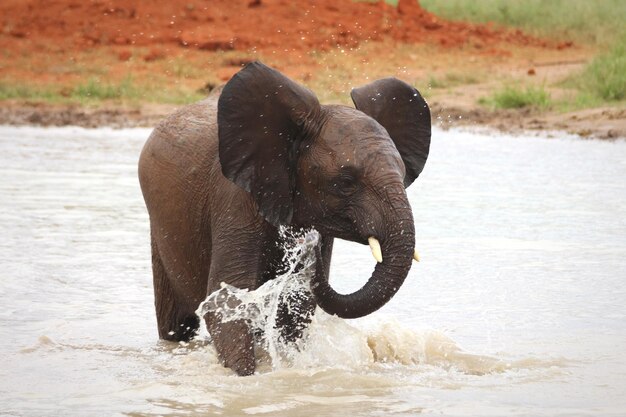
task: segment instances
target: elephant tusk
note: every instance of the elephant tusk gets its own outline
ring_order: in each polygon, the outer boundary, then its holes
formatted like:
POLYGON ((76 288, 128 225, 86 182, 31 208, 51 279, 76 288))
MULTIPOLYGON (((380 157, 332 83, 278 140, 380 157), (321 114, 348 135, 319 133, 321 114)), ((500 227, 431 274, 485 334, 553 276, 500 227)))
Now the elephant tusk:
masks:
POLYGON ((375 238, 373 237, 369 237, 368 240, 369 245, 372 252, 373 257, 375 258, 377 262, 382 263, 383 261, 382 253, 379 241, 375 238))
POLYGON ((417 249, 414 250, 413 258, 416 262, 420 262, 419 255, 417 251, 417 249))

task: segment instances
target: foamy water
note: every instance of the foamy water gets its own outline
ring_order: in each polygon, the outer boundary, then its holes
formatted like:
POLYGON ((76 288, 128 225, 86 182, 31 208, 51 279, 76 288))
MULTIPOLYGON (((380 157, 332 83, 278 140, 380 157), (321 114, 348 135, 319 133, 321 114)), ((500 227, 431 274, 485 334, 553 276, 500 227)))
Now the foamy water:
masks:
MULTIPOLYGON (((33 416, 171 415, 372 416, 448 415, 452 416, 497 415, 576 415, 621 416, 626 414, 626 164, 626 142, 613 143, 562 138, 492 136, 456 131, 435 131, 430 159, 420 179, 408 190, 416 221, 417 245, 423 262, 414 265, 404 286, 390 303, 370 317, 348 321, 317 312, 301 345, 286 351, 276 344, 261 346, 258 374, 241 379, 220 365, 205 333, 189 345, 158 342, 153 307, 147 216, 136 179, 136 161, 149 130, 0 128, 0 354, 0 415, 33 416)), ((366 246, 336 241, 330 281, 342 293, 356 289, 370 276, 375 264, 366 246)), ((291 274, 250 296, 250 302, 275 298, 294 282, 291 274)))

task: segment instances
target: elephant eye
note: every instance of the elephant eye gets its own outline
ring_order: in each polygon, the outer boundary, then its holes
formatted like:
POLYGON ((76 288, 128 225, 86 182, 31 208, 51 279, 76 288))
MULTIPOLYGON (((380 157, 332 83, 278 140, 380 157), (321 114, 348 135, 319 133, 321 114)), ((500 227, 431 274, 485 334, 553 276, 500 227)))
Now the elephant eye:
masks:
POLYGON ((347 172, 343 172, 336 177, 332 183, 333 191, 337 194, 345 195, 349 195, 355 192, 357 188, 357 182, 354 176, 347 172))

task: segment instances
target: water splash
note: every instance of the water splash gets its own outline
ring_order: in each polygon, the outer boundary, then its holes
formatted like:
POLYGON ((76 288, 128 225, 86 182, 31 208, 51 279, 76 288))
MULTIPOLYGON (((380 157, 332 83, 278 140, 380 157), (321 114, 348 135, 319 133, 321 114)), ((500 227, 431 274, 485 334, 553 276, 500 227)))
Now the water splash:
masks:
POLYGON ((245 320, 255 337, 257 357, 261 371, 268 366, 273 370, 288 368, 310 369, 314 368, 355 369, 369 368, 373 366, 394 364, 402 367, 427 366, 453 370, 472 375, 504 372, 511 369, 527 367, 522 362, 508 361, 494 356, 475 354, 465 351, 453 340, 442 332, 431 329, 415 331, 392 319, 375 322, 367 320, 366 328, 355 327, 351 322, 327 314, 318 307, 312 317, 302 317, 310 313, 300 305, 311 296, 310 282, 315 270, 315 248, 320 242, 320 235, 315 230, 300 232, 282 227, 280 231, 285 253, 283 261, 287 271, 253 291, 237 288, 223 283, 220 289, 209 295, 196 312, 205 328, 204 317, 209 312, 218 313, 224 321, 245 320), (287 341, 281 331, 278 320, 281 309, 287 309, 293 318, 299 318, 309 323, 301 337, 294 341, 287 341))
POLYGON ((286 341, 278 322, 280 314, 287 314, 291 317, 309 322, 310 313, 301 305, 313 297, 310 288, 310 282, 315 270, 315 247, 320 243, 320 235, 316 230, 300 231, 282 227, 280 233, 284 251, 283 263, 286 267, 286 271, 253 291, 237 288, 222 282, 220 289, 209 295, 196 311, 201 321, 202 329, 206 326, 204 316, 210 312, 219 314, 223 322, 245 320, 254 336, 260 356, 267 354, 274 370, 292 362, 295 355, 303 349, 307 336, 294 341, 286 341))

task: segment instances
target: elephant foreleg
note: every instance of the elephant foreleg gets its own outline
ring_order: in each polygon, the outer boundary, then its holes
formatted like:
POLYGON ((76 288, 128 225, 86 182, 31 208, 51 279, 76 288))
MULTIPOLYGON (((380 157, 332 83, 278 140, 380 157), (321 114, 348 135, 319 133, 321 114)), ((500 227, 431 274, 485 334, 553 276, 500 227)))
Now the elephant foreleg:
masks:
POLYGON ((212 338, 214 346, 217 351, 220 360, 224 366, 233 369, 239 376, 246 376, 254 373, 256 367, 254 351, 254 341, 247 324, 242 320, 238 320, 227 322, 223 322, 219 313, 210 312, 205 315, 208 330, 212 338))
MULTIPOLYGON (((278 308, 276 324, 280 331, 280 336, 284 341, 293 343, 302 337, 305 330, 311 322, 315 311, 316 305, 315 299, 311 291, 307 289, 303 289, 297 292, 286 295, 281 301, 278 308)), ((314 269, 306 272, 312 274, 316 273, 315 269, 320 268, 320 273, 324 275, 328 280, 333 243, 333 237, 322 237, 319 246, 322 263, 316 262, 314 269)), ((309 256, 316 256, 312 252, 309 256)))
MULTIPOLYGON (((228 230, 229 238, 220 240, 220 245, 214 244, 207 291, 208 295, 218 291, 222 282, 239 289, 246 289, 252 291, 258 288, 261 275, 263 260, 263 241, 258 238, 264 234, 250 227, 246 233, 228 230), (246 254, 241 253, 241 247, 247 248, 246 254)), ((227 297, 223 299, 216 299, 217 304, 214 309, 205 315, 206 324, 219 358, 224 365, 232 369, 239 375, 250 375, 254 373, 256 367, 254 349, 254 338, 247 323, 243 320, 223 320, 219 312, 221 308, 232 309, 237 301, 236 298, 227 297)))
POLYGON ((311 322, 315 309, 316 304, 311 291, 303 291, 287 294, 279 303, 276 320, 276 326, 280 332, 280 338, 286 342, 292 343, 302 338, 304 331, 311 322))

